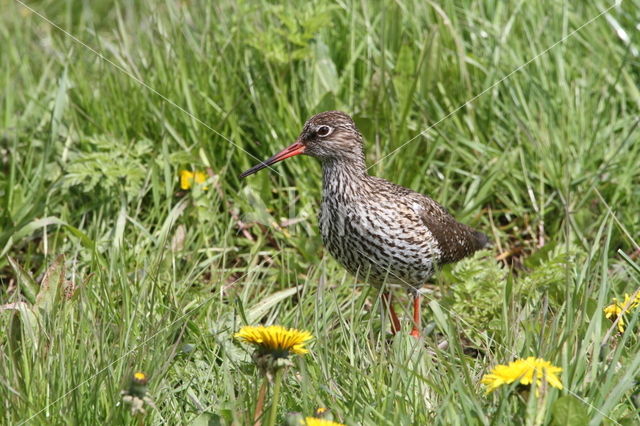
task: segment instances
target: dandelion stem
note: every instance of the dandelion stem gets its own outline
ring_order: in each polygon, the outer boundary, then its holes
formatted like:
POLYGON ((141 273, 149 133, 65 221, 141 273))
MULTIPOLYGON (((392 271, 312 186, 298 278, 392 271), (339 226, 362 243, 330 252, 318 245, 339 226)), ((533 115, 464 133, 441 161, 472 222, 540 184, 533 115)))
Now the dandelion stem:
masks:
POLYGON ((259 426, 261 423, 261 418, 263 414, 264 404, 265 397, 268 386, 268 380, 266 376, 265 376, 258 392, 258 396, 255 410, 253 419, 254 423, 254 426, 259 426))
POLYGON ((275 426, 276 422, 277 412, 283 375, 285 368, 279 368, 276 370, 275 379, 271 409, 269 417, 268 426, 275 426))

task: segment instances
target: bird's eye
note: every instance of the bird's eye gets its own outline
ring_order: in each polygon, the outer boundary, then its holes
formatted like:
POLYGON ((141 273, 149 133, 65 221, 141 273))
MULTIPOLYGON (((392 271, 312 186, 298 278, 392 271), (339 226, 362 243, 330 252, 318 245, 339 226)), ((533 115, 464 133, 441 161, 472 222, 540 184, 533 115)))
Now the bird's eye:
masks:
POLYGON ((331 133, 332 129, 332 128, 326 125, 321 125, 317 130, 317 135, 321 137, 325 137, 329 135, 331 133))

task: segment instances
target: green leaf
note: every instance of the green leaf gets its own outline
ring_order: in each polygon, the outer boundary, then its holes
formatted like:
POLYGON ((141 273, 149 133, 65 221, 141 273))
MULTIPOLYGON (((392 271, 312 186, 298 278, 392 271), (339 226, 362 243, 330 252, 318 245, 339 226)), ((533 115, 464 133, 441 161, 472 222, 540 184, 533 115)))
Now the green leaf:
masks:
POLYGON ((640 274, 640 265, 636 264, 625 252, 620 249, 618 249, 618 253, 636 272, 640 274))
POLYGON ((589 419, 586 413, 584 403, 570 395, 565 395, 556 400, 552 408, 552 425, 557 426, 580 426, 588 424, 589 419))
POLYGON ((36 313, 24 302, 17 302, 10 304, 0 306, 0 312, 4 311, 13 312, 10 320, 8 338, 9 352, 13 358, 13 362, 17 365, 21 364, 20 358, 24 350, 28 351, 37 350, 39 341, 37 337, 37 331, 39 330, 40 316, 36 313))
POLYGON ((220 426, 226 424, 222 421, 222 417, 214 413, 205 412, 199 415, 188 424, 191 426, 220 426))
POLYGON ((453 266, 449 278, 451 291, 444 303, 450 303, 449 309, 460 317, 468 324, 474 328, 481 330, 486 330, 486 326, 492 324, 492 320, 500 317, 500 311, 503 307, 505 286, 508 281, 508 273, 500 264, 496 262, 491 251, 482 250, 469 257, 464 259, 453 266), (471 300, 475 301, 469 304, 471 300))
POLYGON ((45 217, 45 218, 34 220, 30 222, 18 230, 12 235, 0 254, 0 257, 4 255, 9 251, 13 244, 30 235, 37 230, 44 227, 51 225, 66 225, 66 222, 63 221, 56 217, 45 217))
POLYGON ((17 282, 20 287, 22 293, 27 300, 30 304, 34 304, 36 300, 36 296, 38 292, 38 286, 33 277, 18 264, 15 259, 7 255, 7 260, 16 274, 17 282))
POLYGON ((329 47, 319 38, 314 45, 314 56, 316 60, 314 66, 311 82, 312 88, 311 93, 313 94, 310 98, 309 107, 312 111, 319 104, 327 93, 335 93, 340 84, 336 66, 330 55, 329 47))
POLYGON ((40 291, 36 297, 36 301, 33 307, 38 307, 47 313, 51 312, 53 308, 60 300, 65 277, 64 256, 60 255, 49 267, 45 273, 40 285, 40 291))
POLYGON ((292 296, 302 289, 303 285, 300 285, 277 292, 263 299, 257 303, 247 311, 247 320, 249 324, 253 324, 260 320, 271 308, 283 300, 292 296))
POLYGON ((63 189, 75 187, 85 193, 91 193, 95 196, 101 195, 111 199, 115 191, 123 190, 131 196, 140 196, 145 180, 149 171, 147 163, 149 156, 153 154, 155 148, 150 140, 144 139, 128 142, 106 135, 100 135, 89 138, 83 139, 69 155, 69 162, 66 167, 62 183, 63 189))
POLYGON ((59 85, 56 94, 53 108, 51 116, 51 142, 55 142, 59 135, 61 122, 64 114, 67 108, 68 100, 68 96, 67 91, 70 85, 66 66, 59 80, 59 85))
POLYGON ((394 70, 393 84, 397 94, 399 106, 405 106, 407 101, 411 98, 415 68, 414 53, 413 49, 407 44, 403 44, 398 55, 394 70))

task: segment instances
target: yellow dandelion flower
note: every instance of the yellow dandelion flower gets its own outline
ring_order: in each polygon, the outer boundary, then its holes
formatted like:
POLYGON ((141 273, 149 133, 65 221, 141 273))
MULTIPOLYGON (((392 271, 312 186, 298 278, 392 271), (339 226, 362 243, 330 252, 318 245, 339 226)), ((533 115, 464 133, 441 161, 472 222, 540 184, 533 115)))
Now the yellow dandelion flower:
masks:
POLYGON ((536 395, 543 386, 543 381, 556 388, 562 389, 563 385, 557 375, 562 369, 541 358, 529 357, 525 359, 520 359, 512 362, 507 365, 498 365, 489 373, 482 378, 481 383, 487 386, 487 393, 491 392, 503 385, 510 384, 518 381, 523 385, 531 385, 535 376, 536 384, 536 395))
POLYGON ((604 308, 605 317, 614 321, 619 318, 617 325, 619 332, 622 333, 624 332, 625 326, 624 316, 621 315, 623 310, 624 305, 618 303, 614 297, 612 304, 604 308))
POLYGON ((345 426, 344 424, 335 422, 330 420, 323 419, 312 417, 306 417, 304 423, 305 426, 345 426))
POLYGON ((629 303, 627 310, 628 311, 630 311, 640 306, 640 291, 636 291, 634 294, 634 297, 632 301, 631 298, 628 294, 625 294, 625 299, 623 303, 622 304, 623 307, 628 305, 626 304, 629 303))
POLYGON ((617 325, 619 332, 623 333, 625 329, 625 322, 624 313, 630 312, 639 307, 640 305, 640 291, 636 291, 632 301, 630 294, 625 294, 624 301, 618 302, 617 298, 612 298, 612 303, 604 308, 605 317, 613 321, 619 318, 617 325))
POLYGON ((308 331, 304 331, 293 329, 287 329, 278 325, 271 326, 246 326, 233 336, 237 339, 256 346, 259 352, 263 353, 267 353, 277 358, 287 358, 291 353, 298 354, 305 354, 309 352, 305 347, 306 342, 314 338, 308 331))
POLYGON ((147 379, 147 376, 142 372, 135 372, 133 376, 134 379, 138 381, 143 381, 147 379))
MULTIPOLYGON (((204 183, 207 179, 206 173, 197 171, 195 172, 191 172, 186 170, 182 170, 179 172, 180 182, 180 187, 184 190, 188 190, 192 188, 194 182, 199 185, 204 183)), ((206 190, 209 188, 205 186, 201 189, 206 190)))
POLYGON ((134 373, 131 380, 133 385, 146 385, 148 382, 148 376, 144 373, 139 371, 134 373))

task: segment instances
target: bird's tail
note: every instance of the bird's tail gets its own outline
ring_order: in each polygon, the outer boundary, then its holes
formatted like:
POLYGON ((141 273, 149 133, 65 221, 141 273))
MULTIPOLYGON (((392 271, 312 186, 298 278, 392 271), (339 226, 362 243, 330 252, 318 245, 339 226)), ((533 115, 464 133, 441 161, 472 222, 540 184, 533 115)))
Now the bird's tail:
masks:
POLYGON ((486 234, 483 233, 478 231, 475 231, 474 237, 475 235, 476 245, 478 250, 486 248, 490 248, 494 245, 493 244, 486 234))

